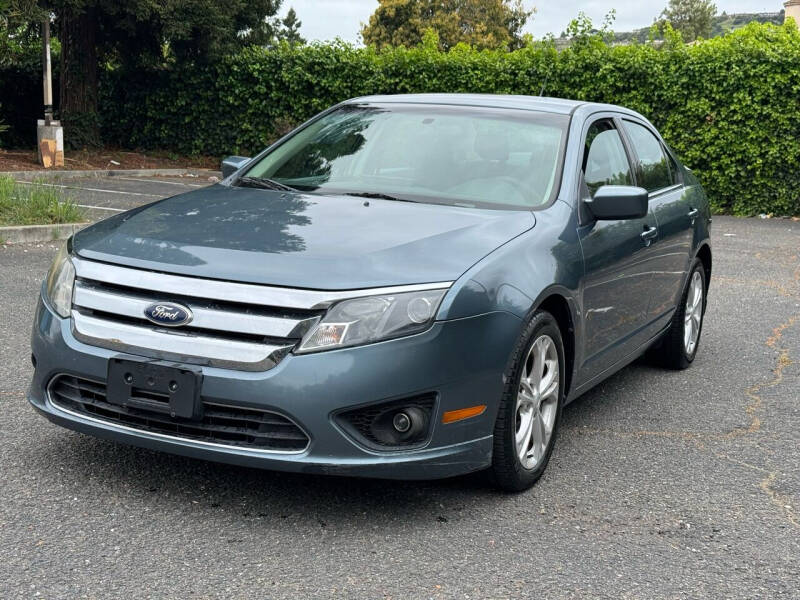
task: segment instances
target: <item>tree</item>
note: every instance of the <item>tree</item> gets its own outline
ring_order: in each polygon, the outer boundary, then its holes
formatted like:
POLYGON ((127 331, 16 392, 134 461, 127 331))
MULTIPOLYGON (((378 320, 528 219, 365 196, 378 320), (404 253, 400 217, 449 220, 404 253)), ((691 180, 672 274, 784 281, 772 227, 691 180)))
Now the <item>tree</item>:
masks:
POLYGON ((183 69, 195 64, 207 62, 261 38, 274 38, 273 18, 280 6, 282 0, 232 0, 222 3, 211 0, 133 0, 50 0, 50 6, 55 15, 55 32, 61 43, 60 115, 67 129, 67 140, 74 145, 91 145, 99 143, 98 92, 98 66, 101 62, 115 64, 124 69, 179 63, 183 69))
POLYGON ((11 15, 11 8, 8 0, 0 0, 0 65, 2 65, 11 53, 10 48, 11 44, 10 33, 11 28, 9 22, 11 15))
POLYGON ((42 20, 47 16, 47 12, 38 7, 36 0, 0 0, 0 67, 10 65, 18 65, 30 61, 31 50, 35 50, 38 62, 40 60, 41 52, 40 29, 42 20))
POLYGON ((362 26, 361 34, 365 44, 381 48, 389 46, 417 46, 422 42, 425 31, 431 29, 438 35, 442 49, 447 50, 462 42, 478 49, 515 49, 524 45, 522 29, 535 10, 525 10, 521 0, 379 0, 379 5, 367 23, 362 26))
POLYGON ((282 27, 278 30, 277 35, 278 39, 287 41, 292 46, 305 44, 306 40, 300 35, 299 30, 302 25, 302 21, 298 20, 296 13, 294 8, 290 8, 286 16, 281 22, 282 27))
POLYGON ((708 38, 711 33, 712 27, 712 20, 716 13, 716 5, 710 0, 669 0, 669 4, 662 13, 662 20, 668 22, 673 28, 681 33, 684 41, 689 42, 693 41, 700 37, 708 38))

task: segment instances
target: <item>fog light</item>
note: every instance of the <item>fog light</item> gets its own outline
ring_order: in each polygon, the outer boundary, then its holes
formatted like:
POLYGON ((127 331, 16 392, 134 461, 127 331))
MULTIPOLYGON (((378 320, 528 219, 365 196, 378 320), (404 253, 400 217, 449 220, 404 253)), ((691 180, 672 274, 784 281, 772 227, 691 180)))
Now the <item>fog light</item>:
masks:
POLYGON ((393 419, 393 425, 396 431, 403 433, 407 432, 411 427, 411 420, 408 415, 404 412, 398 412, 393 419))
POLYGON ((358 441, 375 450, 387 450, 411 448, 421 446, 430 435, 432 426, 432 415, 435 414, 436 392, 428 392, 423 394, 372 405, 364 406, 339 413, 335 418, 338 424, 358 441))
POLYGON ((392 446, 409 444, 421 440, 427 433, 430 419, 428 411, 418 406, 407 405, 399 407, 395 406, 384 410, 373 419, 370 425, 370 433, 380 444, 392 446))

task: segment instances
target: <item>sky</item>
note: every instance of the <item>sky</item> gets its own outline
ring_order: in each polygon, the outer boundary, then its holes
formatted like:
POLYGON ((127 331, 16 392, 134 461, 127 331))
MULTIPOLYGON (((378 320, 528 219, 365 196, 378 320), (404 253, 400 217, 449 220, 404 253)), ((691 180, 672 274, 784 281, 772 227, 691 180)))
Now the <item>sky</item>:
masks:
MULTIPOLYGON (((532 20, 526 26, 525 30, 538 38, 552 32, 556 37, 581 10, 598 25, 602 23, 604 16, 613 8, 617 9, 613 30, 624 31, 649 26, 665 7, 668 0, 639 0, 624 2, 617 0, 585 0, 581 1, 561 0, 523 0, 526 8, 536 7, 537 11, 532 20)), ((338 37, 350 42, 359 43, 360 24, 367 21, 370 15, 378 5, 377 0, 283 0, 282 13, 293 7, 302 23, 301 34, 310 41, 331 39, 338 37)), ((717 0, 717 12, 777 12, 782 9, 783 0, 717 0)))

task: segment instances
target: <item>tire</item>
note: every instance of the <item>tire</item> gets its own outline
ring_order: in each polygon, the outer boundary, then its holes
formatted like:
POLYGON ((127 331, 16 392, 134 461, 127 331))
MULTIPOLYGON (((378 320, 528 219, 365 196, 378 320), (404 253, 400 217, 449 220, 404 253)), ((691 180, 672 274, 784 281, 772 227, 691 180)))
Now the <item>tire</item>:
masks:
POLYGON ((688 368, 695 358, 699 347, 706 305, 708 284, 704 267, 700 259, 695 259, 688 277, 677 308, 672 318, 671 322, 658 347, 654 348, 652 355, 655 360, 664 367, 679 370, 688 368), (687 345, 687 339, 686 328, 690 326, 690 321, 692 327, 696 328, 696 334, 693 345, 687 345), (697 301, 695 294, 698 277, 701 296, 697 301), (694 317, 687 320, 688 311, 695 308, 694 317), (693 306, 687 306, 687 301, 691 301, 693 306))
POLYGON ((565 380, 564 348, 559 328, 551 313, 537 310, 528 321, 513 352, 511 361, 505 375, 505 385, 494 430, 493 456, 490 477, 495 485, 504 491, 519 492, 528 489, 540 478, 546 467, 555 442, 562 411, 565 380), (522 441, 525 432, 530 431, 526 441, 517 442, 518 430, 522 441), (554 375, 553 368, 557 363, 558 372, 554 375), (557 387, 553 392, 552 385, 556 382, 557 387))

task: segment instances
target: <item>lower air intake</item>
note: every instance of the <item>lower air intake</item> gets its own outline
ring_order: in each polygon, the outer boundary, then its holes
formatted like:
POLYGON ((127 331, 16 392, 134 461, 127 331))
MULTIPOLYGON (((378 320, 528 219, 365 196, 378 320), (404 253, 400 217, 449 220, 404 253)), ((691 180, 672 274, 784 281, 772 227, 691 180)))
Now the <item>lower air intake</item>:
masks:
POLYGON ((63 375, 56 377, 49 386, 50 401, 57 407, 77 414, 117 425, 121 425, 147 433, 155 433, 175 438, 275 452, 302 452, 309 444, 309 438, 293 421, 277 413, 255 409, 229 406, 203 401, 204 413, 202 420, 191 420, 171 417, 167 414, 111 404, 106 400, 106 384, 82 378, 63 375))

